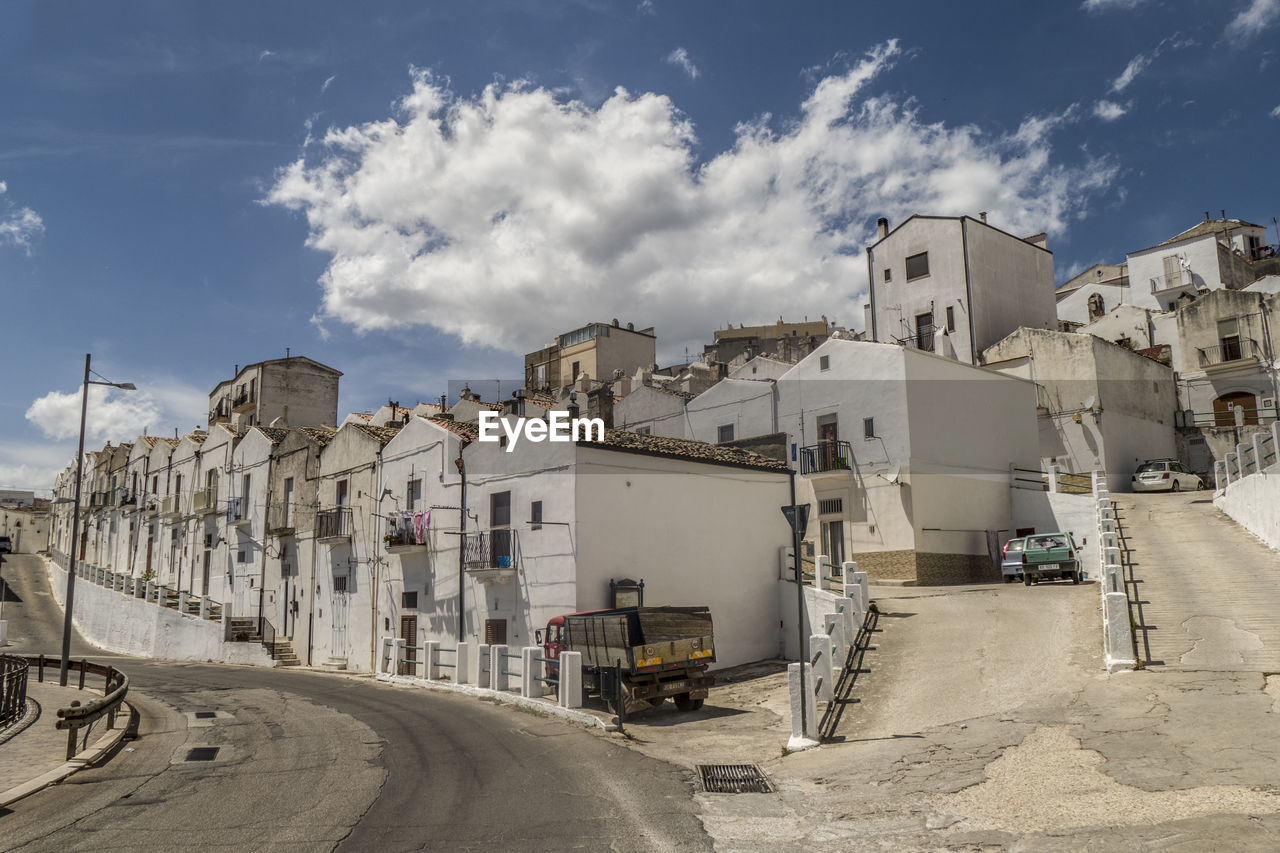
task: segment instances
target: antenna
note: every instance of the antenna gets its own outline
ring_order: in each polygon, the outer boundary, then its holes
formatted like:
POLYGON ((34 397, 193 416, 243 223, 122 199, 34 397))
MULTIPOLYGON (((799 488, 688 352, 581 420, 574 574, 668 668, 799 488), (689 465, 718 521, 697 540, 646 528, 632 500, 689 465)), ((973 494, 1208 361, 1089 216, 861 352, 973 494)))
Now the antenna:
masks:
POLYGON ((895 484, 899 482, 901 465, 896 463, 891 466, 885 479, 891 484, 895 484))
POLYGON ((1084 403, 1084 408, 1090 410, 1094 407, 1095 399, 1095 395, 1090 395, 1084 403))

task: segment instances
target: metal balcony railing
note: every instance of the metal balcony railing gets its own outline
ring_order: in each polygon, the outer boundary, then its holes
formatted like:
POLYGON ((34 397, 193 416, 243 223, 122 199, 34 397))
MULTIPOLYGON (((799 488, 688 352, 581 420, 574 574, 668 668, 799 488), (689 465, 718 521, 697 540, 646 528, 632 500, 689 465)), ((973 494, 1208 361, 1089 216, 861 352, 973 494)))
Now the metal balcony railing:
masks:
POLYGON ((320 540, 333 540, 351 537, 352 531, 352 513, 350 507, 335 507, 317 512, 315 532, 316 538, 320 540))
POLYGON ((1193 286, 1194 282, 1189 271, 1184 270, 1176 274, 1155 276, 1150 279, 1150 290, 1152 294, 1193 286))
POLYGON ((235 397, 232 402, 232 409, 238 409, 241 407, 255 402, 255 394, 244 393, 235 397))
POLYGON ((518 535, 516 530, 505 528, 492 529, 469 532, 464 535, 463 554, 464 565, 467 571, 516 570, 518 561, 518 535))
POLYGON ((800 458, 801 474, 812 474, 830 471, 851 470, 853 457, 851 445, 848 441, 825 441, 814 445, 806 446, 800 449, 800 458))
POLYGON ((1200 367, 1206 368, 1238 361, 1257 360, 1260 355, 1260 349, 1258 343, 1252 339, 1227 338, 1222 340, 1218 347, 1197 348, 1200 367))
POLYGON ((237 524, 248 520, 248 500, 242 497, 234 497, 228 499, 227 504, 226 519, 228 524, 237 524))

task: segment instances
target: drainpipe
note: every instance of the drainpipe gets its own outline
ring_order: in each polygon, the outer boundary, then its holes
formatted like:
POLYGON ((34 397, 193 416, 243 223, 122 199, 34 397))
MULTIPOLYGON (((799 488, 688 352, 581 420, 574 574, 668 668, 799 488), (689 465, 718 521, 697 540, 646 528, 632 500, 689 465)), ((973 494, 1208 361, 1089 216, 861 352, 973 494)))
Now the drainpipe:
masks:
MULTIPOLYGON (((803 577, 801 567, 799 525, 793 527, 793 555, 795 578, 797 593, 797 625, 801 718, 801 737, 807 732, 806 709, 808 708, 809 698, 806 690, 805 667, 807 660, 804 639, 804 620, 805 614, 803 577)), ((797 506, 796 501, 795 470, 789 468, 790 503, 793 508, 797 506)), ((815 572, 819 571, 815 561, 815 572)))
POLYGON ((383 521, 380 511, 382 482, 382 448, 379 447, 373 468, 374 491, 378 493, 377 504, 378 512, 374 513, 373 529, 373 555, 371 573, 372 584, 371 595, 372 599, 371 604, 372 611, 370 653, 370 670, 376 672, 377 667, 377 619, 380 614, 379 603, 381 594, 380 577, 381 558, 379 554, 379 544, 381 540, 380 528, 383 521))
POLYGON ((459 471, 461 484, 460 505, 460 530, 458 568, 459 573, 458 614, 458 621, 457 634, 459 642, 465 642, 465 538, 467 517, 465 464, 462 452, 463 446, 460 441, 458 458, 454 461, 459 471))

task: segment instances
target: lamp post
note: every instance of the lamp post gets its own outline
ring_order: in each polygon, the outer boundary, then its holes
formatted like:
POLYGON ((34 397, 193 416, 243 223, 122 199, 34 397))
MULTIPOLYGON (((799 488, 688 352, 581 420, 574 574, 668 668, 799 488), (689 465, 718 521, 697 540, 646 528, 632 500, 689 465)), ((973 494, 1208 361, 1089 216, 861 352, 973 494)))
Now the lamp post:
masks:
POLYGON ((67 686, 69 670, 69 659, 77 559, 76 554, 79 535, 79 521, 82 481, 83 455, 87 407, 88 386, 92 384, 113 387, 128 391, 137 390, 132 383, 115 383, 90 379, 91 354, 86 354, 84 376, 82 390, 82 406, 76 462, 76 473, 70 546, 71 557, 68 569, 59 682, 60 686, 67 686))

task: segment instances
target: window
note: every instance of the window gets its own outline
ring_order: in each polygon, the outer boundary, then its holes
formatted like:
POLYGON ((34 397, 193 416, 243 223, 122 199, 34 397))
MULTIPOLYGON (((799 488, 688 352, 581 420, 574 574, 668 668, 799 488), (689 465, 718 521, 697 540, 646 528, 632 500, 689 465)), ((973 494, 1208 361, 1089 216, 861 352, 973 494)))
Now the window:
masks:
POLYGON ((1221 361, 1239 360, 1242 356, 1238 317, 1219 321, 1217 325, 1221 351, 1221 361))
POLYGON ((726 424, 718 427, 717 436, 717 442, 720 443, 728 442, 734 440, 734 424, 726 424))
POLYGON ((891 268, 885 268, 883 272, 883 279, 886 283, 891 281, 891 268))
POLYGON ((175 477, 173 495, 181 495, 182 483, 182 475, 178 473, 175 477))
POLYGON ((421 500, 422 483, 421 479, 415 479, 408 482, 406 493, 406 509, 411 511, 416 509, 418 504, 421 500))
POLYGON ((417 609, 418 605, 418 593, 415 591, 409 592, 402 592, 402 608, 407 609, 417 609))
POLYGON ((292 496, 294 488, 294 478, 290 477, 285 479, 283 487, 283 500, 281 520, 282 520, 282 526, 289 526, 291 515, 291 510, 292 496))
POLYGON ((237 553, 237 563, 248 563, 248 556, 246 550, 239 550, 237 553))
POLYGON ((511 516, 511 491, 505 491, 492 494, 490 504, 490 525, 494 528, 505 528, 510 526, 511 516))
POLYGON ((580 363, 581 362, 577 361, 572 362, 571 375, 572 378, 575 382, 579 374, 580 368, 580 363))
POLYGON ((955 331, 955 321, 954 306, 946 306, 946 328, 949 333, 955 331))
POLYGON ((874 418, 863 418, 864 430, 864 439, 868 440, 876 438, 874 424, 874 418))
POLYGON ((819 515, 840 515, 843 511, 843 498, 832 498, 830 499, 823 499, 819 500, 819 515))
POLYGON ((530 507, 530 515, 531 529, 538 530, 542 528, 543 512, 543 505, 541 500, 531 502, 530 507))
POLYGON ((642 427, 637 427, 635 432, 640 435, 651 435, 652 426, 644 426, 642 427))
POLYGON ((820 357, 819 366, 820 371, 827 371, 829 368, 829 356, 825 355, 820 357))
POLYGON ((1102 316, 1105 312, 1105 307, 1103 295, 1095 293, 1090 296, 1088 300, 1087 307, 1089 319, 1092 320, 1102 316))
POLYGON ((822 552, 829 558, 832 573, 844 562, 845 552, 842 520, 833 520, 821 522, 822 552))
POLYGON ((344 479, 337 481, 335 489, 335 502, 337 506, 347 506, 349 498, 349 481, 344 479))
POLYGON ((934 330, 932 313, 925 313, 915 316, 915 327, 916 331, 915 342, 918 349, 932 352, 934 348, 934 339, 933 334, 934 330))
POLYGON ((343 574, 333 576, 333 589, 334 593, 340 593, 345 594, 348 590, 348 575, 343 574))
POLYGON ((906 258, 906 280, 909 281, 929 275, 928 252, 923 252, 906 258))

